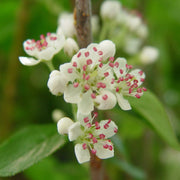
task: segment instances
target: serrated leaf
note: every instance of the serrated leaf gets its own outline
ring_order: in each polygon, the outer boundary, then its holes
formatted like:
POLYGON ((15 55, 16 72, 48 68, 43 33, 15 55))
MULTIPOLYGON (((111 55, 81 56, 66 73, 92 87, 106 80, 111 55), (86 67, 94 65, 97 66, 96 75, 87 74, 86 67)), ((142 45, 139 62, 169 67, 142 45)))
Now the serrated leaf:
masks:
POLYGON ((39 161, 44 158, 56 151, 57 149, 65 144, 65 140, 63 136, 60 136, 57 132, 56 127, 55 125, 51 125, 47 124, 49 125, 42 125, 30 126, 18 132, 10 138, 0 146, 0 176, 2 177, 15 175, 16 174, 31 166, 39 161))
POLYGON ((133 110, 137 111, 140 115, 144 117, 145 119, 153 128, 170 146, 178 150, 180 150, 180 145, 177 139, 173 130, 166 112, 163 106, 156 96, 151 92, 148 89, 148 92, 145 92, 141 98, 142 99, 138 99, 131 97, 128 98, 133 110))

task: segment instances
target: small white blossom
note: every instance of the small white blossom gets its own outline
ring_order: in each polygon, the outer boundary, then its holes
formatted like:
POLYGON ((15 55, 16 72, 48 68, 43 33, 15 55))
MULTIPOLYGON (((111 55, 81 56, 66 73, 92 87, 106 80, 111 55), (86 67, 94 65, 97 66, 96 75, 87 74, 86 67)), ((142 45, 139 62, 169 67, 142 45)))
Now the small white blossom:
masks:
POLYGON ((115 45, 110 41, 106 40, 98 44, 93 44, 95 43, 90 44, 87 48, 82 49, 75 55, 73 57, 70 63, 66 63, 60 66, 60 71, 52 71, 52 72, 48 81, 48 86, 50 90, 53 94, 58 95, 63 92, 65 101, 70 103, 74 103, 78 105, 78 112, 84 114, 88 114, 93 110, 95 105, 98 108, 103 109, 103 107, 107 109, 109 103, 109 109, 116 105, 116 98, 113 98, 114 95, 107 90, 110 89, 110 82, 112 78, 113 74, 111 64, 112 66, 111 60, 115 53, 115 45), (102 106, 102 101, 96 101, 96 96, 101 95, 103 90, 105 90, 105 88, 107 93, 100 97, 104 101, 106 105, 102 106), (109 94, 111 98, 108 97, 109 94))
POLYGON ((102 18, 104 19, 108 19, 112 20, 117 17, 121 10, 121 6, 120 2, 116 1, 104 1, 101 6, 100 13, 102 18))
POLYGON ((59 17, 58 22, 59 26, 57 32, 58 33, 62 30, 65 36, 68 37, 72 37, 76 35, 76 30, 74 25, 74 21, 73 14, 71 13, 69 13, 65 12, 67 13, 62 13, 59 17))
POLYGON ((46 37, 43 35, 40 36, 40 40, 36 41, 34 39, 30 39, 26 40, 23 44, 25 52, 29 55, 34 57, 36 58, 24 57, 19 57, 20 62, 24 65, 30 66, 35 65, 41 62, 42 61, 50 61, 56 53, 57 54, 63 47, 65 42, 65 38, 63 34, 62 33, 58 35, 54 33, 47 33, 47 35, 46 37))
POLYGON ((114 63, 114 67, 113 69, 115 74, 115 78, 112 81, 112 85, 117 98, 118 103, 120 107, 124 110, 130 110, 131 108, 130 104, 129 104, 128 100, 124 99, 124 96, 133 96, 137 98, 139 98, 143 95, 143 91, 146 91, 146 88, 142 87, 142 88, 140 87, 142 83, 143 83, 145 79, 145 75, 143 71, 139 69, 137 69, 130 71, 132 69, 132 65, 128 65, 126 60, 123 58, 117 58, 114 63))
POLYGON ((149 46, 145 46, 142 50, 140 54, 140 61, 144 64, 148 64, 152 63, 157 60, 158 56, 159 56, 159 52, 157 48, 149 46))
MULTIPOLYGON (((114 156, 114 148, 112 142, 107 138, 109 138, 116 134, 118 129, 117 125, 112 121, 110 119, 106 120, 103 120, 99 122, 92 123, 93 121, 93 117, 92 119, 91 115, 86 116, 79 114, 78 117, 78 122, 76 122, 69 126, 68 131, 68 136, 70 141, 75 141, 75 154, 77 159, 79 163, 83 163, 89 161, 90 159, 90 152, 94 154, 101 159, 106 159, 114 156)), ((60 126, 58 123, 58 128, 59 130, 60 126)))
POLYGON ((79 49, 78 45, 75 40, 71 38, 67 38, 64 45, 64 51, 67 55, 71 57, 76 53, 77 53, 77 52, 79 49))
POLYGON ((65 117, 65 115, 63 111, 59 109, 54 109, 52 113, 52 118, 54 122, 58 122, 62 117, 65 117))

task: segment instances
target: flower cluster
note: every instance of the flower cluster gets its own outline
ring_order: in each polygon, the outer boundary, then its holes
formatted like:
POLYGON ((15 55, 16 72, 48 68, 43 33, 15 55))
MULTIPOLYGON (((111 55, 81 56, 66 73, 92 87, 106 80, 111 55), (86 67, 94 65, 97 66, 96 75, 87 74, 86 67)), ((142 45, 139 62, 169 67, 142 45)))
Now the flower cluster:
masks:
POLYGON ((87 48, 81 49, 78 53, 74 55, 70 63, 66 63, 60 66, 59 71, 55 70, 51 72, 48 82, 48 86, 53 95, 59 95, 64 94, 64 100, 69 103, 73 103, 77 104, 78 108, 78 112, 82 114, 88 114, 93 111, 95 107, 101 110, 111 109, 116 105, 116 101, 123 110, 127 110, 132 109, 128 101, 123 96, 133 96, 137 98, 141 97, 146 88, 140 87, 145 78, 145 74, 140 69, 136 69, 131 71, 132 66, 127 64, 127 61, 123 58, 117 58, 116 61, 114 57, 115 51, 115 46, 112 41, 104 40, 99 44, 91 43, 87 48))
POLYGON ((118 129, 117 125, 112 121, 110 119, 106 120, 102 120, 99 122, 97 121, 93 123, 93 120, 96 115, 92 118, 91 115, 86 116, 79 114, 77 119, 79 120, 77 122, 73 122, 70 118, 65 117, 59 120, 57 127, 58 127, 58 132, 61 134, 68 134, 68 137, 70 141, 75 141, 75 154, 79 163, 83 163, 89 161, 90 159, 90 151, 93 155, 94 154, 101 159, 104 159, 109 158, 114 156, 114 148, 112 143, 110 139, 108 139, 117 133, 118 129))

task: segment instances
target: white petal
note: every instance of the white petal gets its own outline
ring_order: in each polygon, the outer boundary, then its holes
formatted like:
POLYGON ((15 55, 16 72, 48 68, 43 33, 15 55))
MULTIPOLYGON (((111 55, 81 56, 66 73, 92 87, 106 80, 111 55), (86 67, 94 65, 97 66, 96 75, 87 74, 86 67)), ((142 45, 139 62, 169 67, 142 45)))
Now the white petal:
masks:
POLYGON ((35 65, 41 62, 40 60, 36 60, 33 58, 23 57, 19 57, 20 62, 24 65, 31 66, 35 65))
POLYGON ((109 57, 113 57, 115 54, 116 48, 115 50, 115 45, 112 41, 108 40, 105 40, 103 41, 99 44, 100 48, 100 49, 103 53, 103 60, 107 60, 109 57))
POLYGON ((82 95, 81 100, 78 104, 78 113, 84 114, 86 115, 90 114, 90 112, 94 110, 94 104, 92 99, 91 96, 92 91, 90 90, 87 91, 87 92, 82 95))
POLYGON ((120 109, 127 110, 131 110, 131 107, 128 101, 129 100, 124 99, 123 95, 120 93, 116 93, 117 98, 119 106, 122 108, 120 109))
POLYGON ((114 151, 113 144, 107 141, 101 141, 99 142, 94 144, 94 148, 96 151, 96 155, 101 159, 105 159, 110 158, 114 156, 114 151), (109 144, 107 145, 112 146, 112 150, 107 149, 109 148, 105 149, 103 146, 106 144, 109 144))
POLYGON ((102 120, 102 122, 101 120, 99 124, 100 128, 101 129, 96 130, 96 132, 99 136, 99 134, 104 134, 106 139, 111 137, 117 133, 118 128, 116 124, 112 121, 111 121, 108 123, 109 120, 102 120), (107 124, 108 126, 105 125, 107 124))
POLYGON ((142 79, 140 78, 145 79, 145 73, 143 72, 142 74, 138 72, 142 72, 142 70, 140 69, 134 69, 136 70, 132 70, 129 74, 133 75, 135 79, 139 80, 138 81, 137 85, 138 84, 139 87, 143 82, 140 80, 142 79))
POLYGON ((127 62, 125 58, 117 58, 114 63, 115 65, 113 69, 115 73, 118 78, 125 75, 127 73, 127 69, 126 66, 127 62), (120 73, 120 69, 122 69, 122 74, 120 73))
POLYGON ((86 162, 90 161, 90 154, 88 149, 86 149, 84 150, 82 146, 82 144, 76 144, 75 147, 75 154, 77 159, 80 164, 86 162))
POLYGON ((78 112, 77 114, 77 118, 81 125, 83 125, 85 127, 87 123, 92 123, 92 119, 93 121, 91 114, 91 113, 87 115, 82 114, 78 112), (88 118, 89 120, 86 124, 84 121, 84 118, 88 118))
POLYGON ((49 77, 47 85, 52 94, 57 95, 61 95, 61 92, 62 94, 65 90, 68 80, 66 78, 60 71, 55 70, 51 72, 49 77))
POLYGON ((80 102, 81 98, 80 100, 80 95, 82 90, 81 86, 75 87, 71 84, 69 84, 64 92, 64 100, 67 102, 72 103, 76 103, 80 102))
POLYGON ((55 48, 53 47, 47 47, 47 48, 39 52, 37 56, 39 59, 46 60, 51 60, 55 54, 55 48))
POLYGON ((60 71, 67 77, 68 80, 69 78, 69 81, 73 82, 75 78, 76 80, 77 77, 76 70, 72 65, 71 63, 67 63, 60 65, 60 68, 59 66, 60 71), (72 73, 69 73, 68 70, 71 69, 72 71, 72 73))
POLYGON ((99 104, 98 105, 97 108, 101 110, 104 110, 111 109, 115 106, 117 101, 116 100, 116 96, 112 93, 111 92, 106 90, 102 90, 100 93, 100 95, 96 96, 95 102, 99 104), (107 97, 107 99, 105 98, 104 100, 104 97, 107 97))
POLYGON ((68 132, 69 127, 74 123, 70 118, 66 117, 62 118, 58 121, 57 126, 57 127, 59 134, 67 134, 68 132))
POLYGON ((74 141, 75 140, 80 136, 83 134, 83 130, 82 132, 80 125, 80 122, 76 122, 72 124, 68 129, 68 137, 70 141, 74 141))

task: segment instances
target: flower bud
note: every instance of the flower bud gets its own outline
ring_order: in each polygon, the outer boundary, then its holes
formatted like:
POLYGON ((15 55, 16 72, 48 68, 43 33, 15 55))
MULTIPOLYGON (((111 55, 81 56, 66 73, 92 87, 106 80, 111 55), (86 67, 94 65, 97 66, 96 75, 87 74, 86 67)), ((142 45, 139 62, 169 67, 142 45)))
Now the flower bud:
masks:
POLYGON ((76 53, 78 53, 76 52, 80 49, 79 48, 75 40, 71 38, 67 38, 64 45, 64 51, 67 55, 71 57, 72 56, 76 53))
POLYGON ((140 60, 143 64, 147 64, 152 63, 158 58, 159 54, 159 52, 157 48, 149 46, 147 46, 143 48, 140 54, 140 60))
POLYGON ((52 113, 52 118, 54 122, 58 122, 59 120, 60 119, 64 117, 65 115, 63 111, 59 109, 54 109, 52 113))
POLYGON ((61 119, 60 119, 57 124, 57 129, 60 135, 61 134, 64 135, 62 134, 67 134, 68 132, 69 127, 74 123, 70 118, 66 117, 65 117, 61 119))

